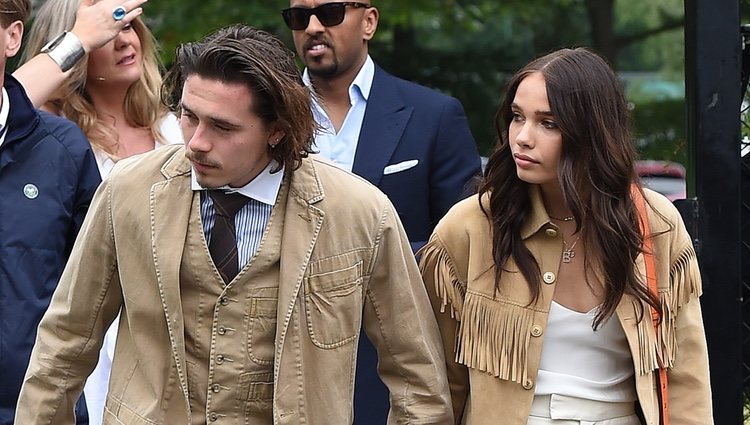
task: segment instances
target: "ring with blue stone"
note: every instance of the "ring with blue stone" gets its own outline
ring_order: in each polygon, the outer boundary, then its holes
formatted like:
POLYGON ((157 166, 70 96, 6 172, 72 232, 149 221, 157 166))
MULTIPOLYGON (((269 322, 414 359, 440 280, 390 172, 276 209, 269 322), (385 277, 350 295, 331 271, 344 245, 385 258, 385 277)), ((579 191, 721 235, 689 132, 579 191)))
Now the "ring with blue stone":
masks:
POLYGON ((125 17, 127 13, 126 9, 122 6, 118 6, 113 10, 112 15, 113 19, 116 21, 120 21, 125 18, 125 17))

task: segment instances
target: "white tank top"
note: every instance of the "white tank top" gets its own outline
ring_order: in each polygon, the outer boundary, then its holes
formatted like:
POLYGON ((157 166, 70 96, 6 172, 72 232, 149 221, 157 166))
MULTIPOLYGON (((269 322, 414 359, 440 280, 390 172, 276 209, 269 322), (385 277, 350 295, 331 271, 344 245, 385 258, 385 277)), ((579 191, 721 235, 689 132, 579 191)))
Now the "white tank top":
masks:
POLYGON ((580 313, 569 309, 552 301, 542 349, 542 353, 535 394, 540 395, 556 394, 609 402, 630 402, 636 400, 633 359, 623 330, 615 314, 602 323, 596 331, 591 327, 599 307, 587 313, 580 313))

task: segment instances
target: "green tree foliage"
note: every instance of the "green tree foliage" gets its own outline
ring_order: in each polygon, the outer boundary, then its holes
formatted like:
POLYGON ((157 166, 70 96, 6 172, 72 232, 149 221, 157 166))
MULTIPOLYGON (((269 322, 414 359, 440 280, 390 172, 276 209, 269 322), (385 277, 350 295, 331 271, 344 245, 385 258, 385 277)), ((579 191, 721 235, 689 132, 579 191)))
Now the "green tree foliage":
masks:
MULTIPOLYGON (((490 0, 372 0, 381 13, 378 32, 371 45, 371 54, 380 65, 396 75, 435 88, 460 99, 464 105, 481 152, 487 155, 495 144, 494 113, 503 95, 503 86, 510 75, 533 57, 563 46, 593 46, 613 63, 626 71, 647 70, 663 79, 681 80, 683 67, 682 0, 490 0)), ((197 39, 219 27, 237 22, 244 22, 276 33, 292 47, 290 32, 283 24, 279 11, 290 4, 284 1, 199 0, 158 0, 145 4, 146 18, 163 48, 165 62, 170 63, 179 42, 197 39)), ((671 154, 684 144, 684 113, 678 100, 658 114, 645 111, 660 110, 659 101, 649 100, 651 106, 642 106, 635 101, 634 115, 646 154, 675 159, 671 154), (673 131, 659 130, 664 137, 646 137, 656 126, 670 126, 673 131), (648 147, 653 144, 665 145, 664 149, 648 147)))

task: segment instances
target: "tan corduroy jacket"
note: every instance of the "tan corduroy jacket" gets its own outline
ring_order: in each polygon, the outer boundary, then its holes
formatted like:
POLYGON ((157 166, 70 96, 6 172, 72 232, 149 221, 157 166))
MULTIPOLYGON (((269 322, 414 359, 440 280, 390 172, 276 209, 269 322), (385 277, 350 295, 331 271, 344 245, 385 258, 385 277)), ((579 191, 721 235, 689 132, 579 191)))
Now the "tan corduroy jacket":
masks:
MULTIPOLYGON (((539 264, 543 281, 540 300, 532 305, 528 285, 511 260, 502 276, 498 293, 494 296, 494 270, 491 252, 491 228, 475 196, 456 205, 438 225, 431 239, 421 252, 420 267, 437 316, 448 361, 448 375, 457 424, 478 425, 526 425, 533 397, 548 314, 555 286, 563 245, 559 230, 549 219, 536 186, 532 186, 530 193, 533 209, 520 234, 539 264)), ((658 405, 653 371, 657 366, 657 358, 663 358, 669 367, 670 413, 671 425, 708 425, 713 424, 706 343, 698 297, 702 290, 695 252, 678 212, 667 199, 646 189, 646 199, 664 218, 650 210, 650 218, 656 262, 659 295, 665 314, 661 326, 656 333, 646 303, 642 305, 631 296, 625 295, 615 311, 624 331, 632 354, 637 397, 648 425, 658 425, 658 405), (645 320, 638 321, 639 311, 646 311, 645 320)), ((645 275, 643 259, 639 256, 638 269, 645 275)))
MULTIPOLYGON (((273 424, 351 424, 357 342, 362 324, 379 352, 379 371, 391 394, 391 424, 447 424, 453 421, 438 329, 409 244, 391 203, 374 186, 325 162, 310 157, 291 173, 282 237, 273 376, 273 424)), ((189 164, 181 146, 162 148, 146 155, 123 161, 100 187, 54 297, 41 324, 17 409, 16 424, 74 424, 74 406, 88 373, 93 369, 107 326, 122 309, 107 406, 106 424, 138 425, 152 424, 181 425, 200 422, 189 410, 186 371, 185 333, 181 307, 179 274, 188 220, 194 213, 189 164)), ((224 411, 243 410, 234 414, 207 417, 208 424, 244 424, 243 406, 215 406, 224 411)))

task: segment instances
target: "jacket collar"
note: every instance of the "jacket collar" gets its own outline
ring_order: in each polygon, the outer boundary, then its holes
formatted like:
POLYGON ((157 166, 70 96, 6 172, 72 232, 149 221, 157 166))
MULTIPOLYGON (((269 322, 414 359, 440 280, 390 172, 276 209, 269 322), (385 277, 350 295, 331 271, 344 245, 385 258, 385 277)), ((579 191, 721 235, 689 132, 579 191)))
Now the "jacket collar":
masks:
POLYGON ((317 171, 315 166, 325 166, 315 159, 309 158, 303 159, 299 168, 295 170, 290 170, 291 174, 290 189, 290 195, 302 201, 308 205, 314 204, 320 201, 325 197, 323 188, 317 171))
POLYGON ((532 236, 541 230, 548 227, 551 223, 549 216, 546 211, 541 194, 541 191, 538 185, 529 185, 529 195, 531 202, 531 212, 524 224, 521 230, 521 238, 526 239, 532 236))
POLYGON ((38 124, 39 120, 38 112, 34 108, 20 83, 14 78, 10 74, 6 73, 4 77, 4 86, 8 94, 9 100, 11 107, 7 123, 8 128, 4 145, 20 139, 24 138, 34 130, 38 124))
POLYGON ((191 169, 190 163, 185 155, 185 150, 183 146, 181 149, 176 149, 174 154, 170 157, 167 160, 163 165, 160 171, 165 178, 168 179, 181 176, 190 175, 191 169))

